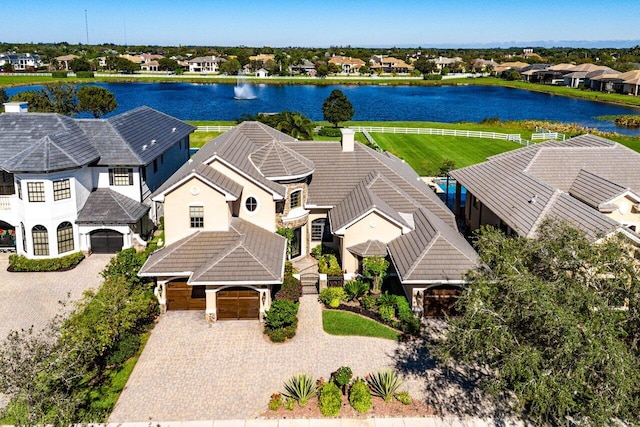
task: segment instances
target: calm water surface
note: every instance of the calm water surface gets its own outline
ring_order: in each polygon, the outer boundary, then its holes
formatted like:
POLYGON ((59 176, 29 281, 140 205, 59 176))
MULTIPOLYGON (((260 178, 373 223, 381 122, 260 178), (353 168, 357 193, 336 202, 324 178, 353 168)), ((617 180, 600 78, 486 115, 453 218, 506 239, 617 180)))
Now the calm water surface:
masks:
MULTIPOLYGON (((355 111, 354 120, 393 121, 478 122, 486 118, 497 117, 504 121, 530 119, 574 123, 597 129, 635 135, 640 135, 640 130, 633 130, 617 127, 611 122, 597 120, 596 117, 605 115, 638 114, 640 110, 595 102, 501 87, 485 86, 439 86, 433 87, 399 86, 346 86, 256 85, 252 87, 257 99, 251 100, 234 100, 234 85, 224 84, 155 83, 98 83, 114 93, 119 106, 114 115, 142 105, 146 105, 181 119, 198 120, 235 120, 243 115, 286 110, 299 111, 314 120, 322 120, 322 103, 334 88, 342 90, 353 104, 355 111)), ((33 90, 36 86, 6 89, 9 96, 24 90, 33 90)))

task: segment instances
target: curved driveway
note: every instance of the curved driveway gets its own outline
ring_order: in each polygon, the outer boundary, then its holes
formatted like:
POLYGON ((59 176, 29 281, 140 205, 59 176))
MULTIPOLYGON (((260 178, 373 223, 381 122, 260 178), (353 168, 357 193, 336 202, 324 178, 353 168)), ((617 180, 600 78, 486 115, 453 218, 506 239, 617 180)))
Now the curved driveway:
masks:
MULTIPOLYGON (((396 365, 396 353, 402 344, 383 339, 359 337, 343 337, 328 335, 322 331, 321 309, 316 296, 303 296, 300 304, 298 333, 294 339, 284 344, 273 344, 263 339, 262 324, 254 321, 227 321, 209 325, 205 322, 202 312, 169 312, 161 317, 110 418, 109 422, 149 422, 149 420, 182 421, 255 418, 265 410, 271 393, 282 390, 282 384, 294 374, 307 373, 327 379, 332 371, 343 365, 351 366, 355 376, 363 376, 372 371, 396 365)), ((421 398, 421 383, 415 380, 405 382, 404 386, 414 397, 421 398)))

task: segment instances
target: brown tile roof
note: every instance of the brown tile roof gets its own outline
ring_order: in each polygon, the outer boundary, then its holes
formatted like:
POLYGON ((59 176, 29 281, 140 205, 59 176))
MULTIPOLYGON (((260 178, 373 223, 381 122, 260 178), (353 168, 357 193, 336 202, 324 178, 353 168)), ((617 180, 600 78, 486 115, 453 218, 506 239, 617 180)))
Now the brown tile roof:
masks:
POLYGON ((274 140, 263 145, 249 155, 249 158, 254 166, 266 177, 273 180, 291 179, 293 177, 302 177, 310 175, 314 170, 314 163, 287 147, 279 141, 274 140))
POLYGON ((351 65, 364 66, 365 62, 362 60, 358 58, 347 57, 343 56, 334 56, 328 61, 329 63, 340 64, 347 64, 351 65))
POLYGON ((468 242, 457 232, 432 213, 425 209, 420 209, 414 213, 415 230, 399 237, 388 244, 388 250, 402 283, 450 280, 455 281, 463 281, 468 271, 476 267, 478 261, 476 253, 468 242))
POLYGON ((188 284, 216 284, 257 283, 272 284, 281 283, 283 279, 286 239, 234 216, 231 220, 229 231, 203 231, 197 232, 153 253, 138 273, 143 276, 189 275, 188 284))
POLYGON ((383 257, 387 255, 387 245, 384 243, 377 240, 368 240, 368 241, 346 248, 355 255, 363 257, 378 256, 383 256, 383 257))

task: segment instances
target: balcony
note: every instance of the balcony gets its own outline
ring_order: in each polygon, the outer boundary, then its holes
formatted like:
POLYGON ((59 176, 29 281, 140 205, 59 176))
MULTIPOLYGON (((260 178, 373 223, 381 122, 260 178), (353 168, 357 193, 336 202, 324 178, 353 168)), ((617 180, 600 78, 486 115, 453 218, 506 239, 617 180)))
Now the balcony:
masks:
POLYGON ((11 200, 17 197, 16 196, 16 195, 0 195, 0 210, 11 210, 11 200))

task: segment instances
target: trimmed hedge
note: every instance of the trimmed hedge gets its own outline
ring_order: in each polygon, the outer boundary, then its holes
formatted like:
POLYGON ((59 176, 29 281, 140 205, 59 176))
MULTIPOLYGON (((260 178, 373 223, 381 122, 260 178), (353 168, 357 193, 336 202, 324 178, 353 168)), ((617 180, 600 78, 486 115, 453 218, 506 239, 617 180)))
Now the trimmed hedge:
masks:
POLYGON ((52 78, 67 78, 68 76, 68 72, 64 71, 53 71, 51 74, 52 78))
POLYGON ((327 127, 323 127, 318 131, 318 135, 328 137, 341 137, 342 135, 340 128, 327 127))
POLYGON ((81 78, 94 78, 95 76, 93 71, 79 71, 77 72, 76 73, 76 77, 81 78))
POLYGON ((442 80, 442 75, 440 74, 427 74, 423 75, 423 80, 442 80))
POLYGON ((85 257, 82 252, 77 252, 58 258, 40 259, 30 259, 21 255, 13 254, 9 256, 9 271, 20 272, 42 272, 65 271, 76 267, 85 257))

